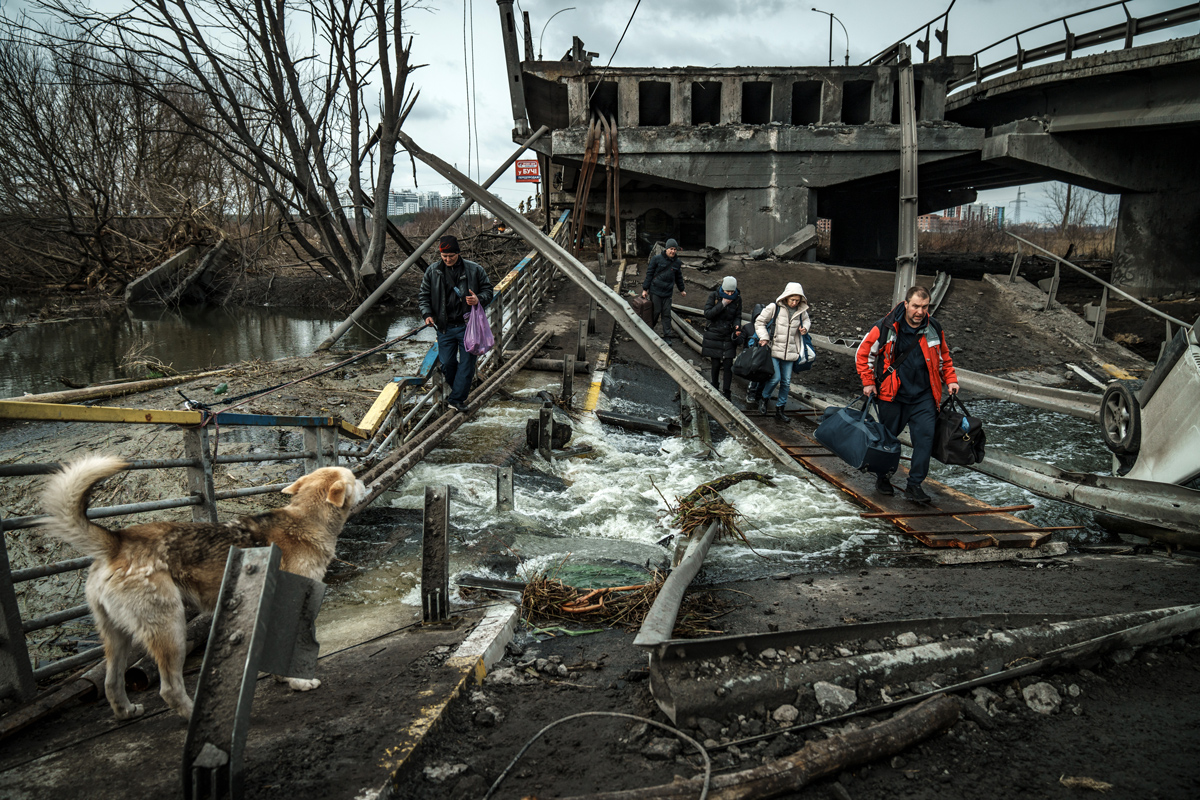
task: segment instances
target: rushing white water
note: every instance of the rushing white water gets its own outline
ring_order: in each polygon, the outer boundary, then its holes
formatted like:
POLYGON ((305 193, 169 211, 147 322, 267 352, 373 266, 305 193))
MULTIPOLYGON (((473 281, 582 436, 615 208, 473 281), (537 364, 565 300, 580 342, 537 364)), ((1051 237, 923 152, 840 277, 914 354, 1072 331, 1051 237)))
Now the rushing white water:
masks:
MULTIPOLYGON (((524 449, 524 422, 536 415, 536 405, 516 402, 492 402, 421 463, 387 497, 391 506, 409 510, 419 520, 426 485, 451 486, 451 572, 518 580, 543 571, 577 585, 600 586, 642 582, 648 567, 663 567, 669 558, 669 545, 659 542, 675 531, 667 508, 700 484, 729 473, 749 471, 773 475, 774 488, 749 480, 721 492, 743 516, 741 524, 750 545, 733 540, 716 544, 706 560, 704 578, 714 581, 750 578, 770 574, 846 569, 878 562, 889 539, 872 535, 894 531, 888 524, 861 518, 859 509, 817 478, 782 473, 773 462, 754 457, 732 437, 721 437, 711 457, 703 457, 697 443, 603 426, 590 414, 575 421, 571 446, 591 445, 591 454, 548 462, 524 449), (495 465, 516 452, 515 510, 501 513, 495 509, 495 465)), ((1095 427, 1075 418, 987 399, 970 403, 972 413, 985 418, 990 446, 1082 471, 1103 472, 1109 463, 1095 427)), ((1082 525, 1080 532, 1061 535, 1071 542, 1105 537, 1088 511, 1047 500, 975 472, 934 462, 931 477, 996 505, 1035 504, 1035 508, 1018 515, 1040 525, 1082 525)), ((331 591, 331 606, 401 599, 408 604, 418 604, 420 530, 416 528, 385 560, 331 591)), ((546 374, 524 377, 517 397, 532 397, 546 382, 546 374)), ((662 411, 627 398, 619 404, 624 411, 654 417, 662 411)))

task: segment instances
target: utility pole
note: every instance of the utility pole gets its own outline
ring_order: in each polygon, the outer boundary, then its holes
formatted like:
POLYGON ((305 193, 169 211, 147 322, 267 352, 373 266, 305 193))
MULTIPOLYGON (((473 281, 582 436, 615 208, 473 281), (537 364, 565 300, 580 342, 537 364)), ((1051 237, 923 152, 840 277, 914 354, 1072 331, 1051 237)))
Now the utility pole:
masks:
POLYGON ((1012 203, 1014 209, 1013 214, 1013 222, 1014 226, 1020 224, 1021 220, 1021 206, 1026 202, 1023 198, 1023 194, 1022 187, 1019 186, 1016 198, 1012 203))

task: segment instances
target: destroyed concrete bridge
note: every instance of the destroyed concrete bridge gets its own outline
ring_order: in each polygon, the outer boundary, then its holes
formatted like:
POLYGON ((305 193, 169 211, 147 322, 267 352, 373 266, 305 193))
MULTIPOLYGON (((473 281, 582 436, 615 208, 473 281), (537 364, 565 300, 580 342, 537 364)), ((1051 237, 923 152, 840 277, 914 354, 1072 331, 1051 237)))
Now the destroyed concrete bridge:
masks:
MULTIPOLYGON (((614 126, 620 165, 621 223, 646 239, 675 235, 686 247, 706 245, 734 253, 772 246, 821 217, 832 220, 831 259, 893 259, 897 251, 901 93, 895 45, 868 64, 847 67, 597 68, 579 38, 563 61, 534 61, 528 21, 525 28, 525 60, 520 60, 511 2, 500 0, 516 140, 543 124, 553 132, 534 145, 546 166, 562 167, 548 201, 570 206, 585 155, 590 120, 597 115, 614 126)), ((977 191, 1054 179, 1121 196, 1116 243, 1115 283, 1140 296, 1200 287, 1200 272, 1190 255, 1197 250, 1200 162, 1192 147, 1200 120, 1200 36, 1135 46, 1135 36, 1200 20, 1200 8, 1194 4, 1088 33, 1071 33, 1065 17, 1051 22, 1068 30, 1061 43, 1023 51, 1018 33, 969 56, 946 55, 946 27, 935 32, 943 45, 942 56, 914 65, 920 214, 974 201, 977 191), (1122 49, 1075 58, 1073 53, 1111 41, 1122 42, 1122 49), (1061 55, 1065 60, 1027 65, 1061 55)), ((602 198, 608 189, 598 177, 591 196, 602 198)), ((929 25, 917 47, 929 53, 929 25)), ((588 210, 603 215, 603 199, 588 210)))

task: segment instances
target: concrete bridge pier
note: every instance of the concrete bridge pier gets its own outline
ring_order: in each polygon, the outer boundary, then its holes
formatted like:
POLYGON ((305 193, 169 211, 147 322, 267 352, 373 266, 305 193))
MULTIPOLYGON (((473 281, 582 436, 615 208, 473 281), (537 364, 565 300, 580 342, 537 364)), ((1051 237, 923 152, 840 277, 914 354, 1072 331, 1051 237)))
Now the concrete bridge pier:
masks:
POLYGON ((1152 193, 1121 193, 1114 248, 1113 283, 1138 297, 1155 296, 1178 290, 1200 291, 1200 262, 1196 259, 1200 248, 1200 191, 1169 191, 1152 193))
POLYGON ((724 252, 745 253, 760 247, 772 247, 807 225, 817 223, 815 194, 806 186, 769 186, 764 188, 732 188, 711 190, 705 193, 705 243, 724 252))

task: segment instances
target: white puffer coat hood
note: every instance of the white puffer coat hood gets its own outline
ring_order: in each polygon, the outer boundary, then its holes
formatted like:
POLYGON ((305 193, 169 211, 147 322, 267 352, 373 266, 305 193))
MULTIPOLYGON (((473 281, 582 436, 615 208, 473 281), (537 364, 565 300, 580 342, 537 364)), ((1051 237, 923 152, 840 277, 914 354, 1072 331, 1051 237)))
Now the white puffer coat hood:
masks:
POLYGON ((807 311, 809 307, 801 283, 790 281, 774 303, 768 305, 754 322, 756 332, 761 340, 768 340, 767 325, 775 318, 776 308, 780 311, 773 331, 769 337, 771 354, 775 358, 785 361, 796 361, 804 354, 801 329, 810 330, 810 319, 807 311), (794 309, 783 303, 784 299, 794 295, 801 296, 801 303, 794 309))
POLYGON ((781 294, 777 297, 776 302, 778 304, 788 297, 798 294, 801 298, 801 302, 797 309, 799 311, 806 311, 808 308, 808 303, 802 285, 797 282, 789 282, 781 294))

